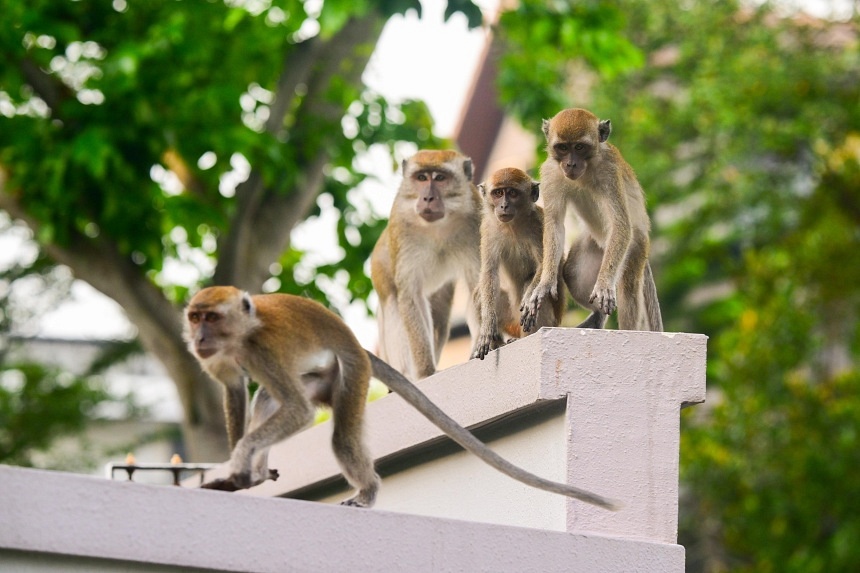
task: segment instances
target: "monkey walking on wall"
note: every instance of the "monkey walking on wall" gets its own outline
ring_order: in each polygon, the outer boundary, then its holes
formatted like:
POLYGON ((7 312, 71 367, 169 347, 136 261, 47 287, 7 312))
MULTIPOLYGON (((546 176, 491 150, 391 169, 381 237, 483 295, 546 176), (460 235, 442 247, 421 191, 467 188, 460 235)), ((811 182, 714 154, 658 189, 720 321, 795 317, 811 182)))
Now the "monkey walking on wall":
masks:
POLYGON ((211 287, 199 291, 188 304, 185 317, 185 336, 191 350, 207 373, 225 386, 224 402, 229 440, 232 450, 229 476, 206 483, 201 487, 231 491, 248 488, 278 476, 267 467, 267 454, 271 446, 311 424, 316 403, 331 406, 333 423, 332 448, 347 480, 358 492, 341 504, 362 507, 372 507, 381 483, 362 435, 363 419, 370 374, 384 382, 461 446, 501 472, 530 486, 572 497, 608 509, 617 509, 615 502, 576 487, 540 478, 503 459, 437 407, 415 386, 390 366, 362 348, 352 332, 339 317, 315 301, 285 294, 250 295, 233 287, 211 287), (260 383, 247 434, 244 434, 248 378, 260 383))
POLYGON ((540 186, 521 170, 513 167, 496 170, 487 182, 477 186, 484 199, 485 210, 481 225, 481 273, 475 295, 480 315, 480 330, 472 357, 483 359, 487 354, 505 344, 504 335, 517 339, 530 331, 535 331, 544 326, 558 326, 562 318, 565 300, 561 272, 556 273, 558 278, 557 295, 550 304, 543 305, 537 313, 521 324, 520 306, 522 300, 528 298, 540 279, 543 250, 542 243, 544 218, 543 209, 535 204, 539 197, 540 186))
MULTIPOLYGON (((456 151, 422 150, 403 162, 403 179, 394 201, 389 220, 371 255, 371 280, 379 297, 378 320, 380 356, 411 380, 417 380, 433 374, 443 346, 448 339, 450 314, 455 284, 458 279, 464 279, 470 292, 474 290, 480 269, 480 237, 481 199, 472 181, 472 161, 456 151)), ((473 341, 477 330, 477 314, 471 306, 466 313, 473 341)))
POLYGON ((541 187, 544 198, 545 222, 543 234, 543 260, 541 280, 528 299, 523 301, 523 325, 533 321, 547 296, 557 296, 557 272, 564 240, 564 218, 568 204, 572 205, 582 224, 582 233, 573 243, 562 270, 564 280, 576 303, 593 312, 579 327, 602 328, 608 315, 617 308, 619 329, 661 331, 663 327, 656 289, 648 260, 650 223, 645 206, 644 194, 633 171, 616 147, 607 143, 611 130, 610 120, 601 120, 585 109, 566 109, 542 123, 547 142, 547 158, 541 167, 541 187))

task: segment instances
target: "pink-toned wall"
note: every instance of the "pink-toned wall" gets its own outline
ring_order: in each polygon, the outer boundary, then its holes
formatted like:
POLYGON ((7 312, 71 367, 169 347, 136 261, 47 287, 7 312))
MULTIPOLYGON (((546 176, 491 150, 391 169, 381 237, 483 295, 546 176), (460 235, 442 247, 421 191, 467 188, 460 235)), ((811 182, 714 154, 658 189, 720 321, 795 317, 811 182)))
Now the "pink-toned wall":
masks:
POLYGON ((270 460, 283 477, 241 495, 127 483, 0 467, 0 563, 26 563, 30 571, 57 571, 56 556, 74 556, 92 570, 103 570, 109 559, 171 567, 235 571, 637 571, 682 572, 685 553, 677 542, 679 417, 681 406, 703 401, 706 338, 700 335, 566 329, 546 329, 477 360, 451 368, 421 382, 426 393, 464 425, 514 429, 513 434, 498 430, 490 445, 509 459, 548 478, 563 480, 620 500, 625 506, 615 513, 528 488, 499 475, 462 452, 436 457, 440 433, 393 394, 369 405, 367 436, 376 459, 398 459, 397 471, 385 477, 377 508, 365 510, 270 497, 309 492, 338 473, 328 445, 330 430, 324 423, 276 446, 270 460), (432 443, 417 454, 414 447, 432 443))

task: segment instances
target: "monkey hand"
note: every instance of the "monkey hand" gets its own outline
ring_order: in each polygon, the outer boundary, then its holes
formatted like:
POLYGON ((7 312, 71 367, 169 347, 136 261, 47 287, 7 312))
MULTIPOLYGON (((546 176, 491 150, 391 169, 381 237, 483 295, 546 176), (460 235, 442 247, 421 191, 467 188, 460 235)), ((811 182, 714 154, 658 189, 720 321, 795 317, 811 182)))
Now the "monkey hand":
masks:
POLYGON ((497 332, 492 334, 482 333, 478 337, 474 351, 471 358, 478 358, 482 360, 489 352, 501 347, 504 343, 502 338, 497 332))
POLYGON ((617 303, 616 290, 614 286, 609 284, 598 281, 594 288, 589 300, 597 309, 607 315, 611 314, 617 307, 617 303))

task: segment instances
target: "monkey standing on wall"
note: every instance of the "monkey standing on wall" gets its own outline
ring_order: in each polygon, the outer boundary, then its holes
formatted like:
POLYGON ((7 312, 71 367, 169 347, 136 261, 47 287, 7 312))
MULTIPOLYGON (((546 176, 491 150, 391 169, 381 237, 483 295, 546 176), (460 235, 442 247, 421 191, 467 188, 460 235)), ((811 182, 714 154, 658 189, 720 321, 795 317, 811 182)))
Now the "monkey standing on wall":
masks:
MULTIPOLYGON (((371 256, 371 279, 379 298, 378 320, 380 356, 410 379, 417 380, 433 374, 442 349, 448 337, 451 307, 456 280, 463 277, 471 293, 476 285, 480 267, 480 197, 472 182, 472 164, 470 159, 454 151, 422 150, 403 162, 403 180, 394 200, 388 224, 375 246, 371 256)), ((470 307, 467 318, 473 338, 477 330, 477 317, 470 307)))
POLYGON ((523 301, 523 325, 533 320, 546 296, 557 296, 557 265, 561 258, 564 238, 564 219, 567 205, 571 203, 583 226, 583 232, 573 243, 563 268, 564 280, 576 302, 593 312, 579 327, 602 328, 608 315, 618 308, 619 329, 661 331, 663 326, 655 285, 648 260, 650 223, 645 207, 644 193, 632 169, 615 147, 607 142, 612 127, 609 119, 602 121, 585 109, 568 109, 543 122, 548 156, 541 168, 541 186, 544 195, 545 223, 543 235, 544 250, 541 280, 528 299, 523 301))
POLYGON ((544 220, 543 210, 534 203, 539 199, 540 186, 519 168, 506 168, 495 171, 487 182, 477 186, 484 199, 485 211, 481 225, 481 274, 475 295, 480 313, 480 331, 472 357, 484 358, 486 354, 504 344, 503 334, 518 338, 525 332, 536 330, 543 326, 559 326, 563 313, 565 301, 560 271, 556 273, 558 277, 558 294, 551 305, 543 305, 539 312, 521 328, 520 304, 523 299, 528 299, 541 277, 543 224, 544 220))
POLYGON ((225 386, 225 414, 232 453, 229 464, 230 476, 203 484, 204 488, 232 491, 248 488, 277 477, 277 471, 267 469, 267 452, 272 445, 311 424, 316 403, 332 407, 333 432, 332 446, 345 478, 359 491, 341 504, 370 508, 374 504, 380 481, 362 435, 363 417, 371 373, 390 387, 461 446, 501 472, 531 486, 568 496, 609 509, 618 507, 611 500, 572 486, 540 478, 503 459, 437 407, 413 384, 387 364, 362 348, 352 332, 341 319, 318 303, 297 296, 278 294, 252 296, 233 287, 210 287, 200 291, 191 299, 186 310, 185 335, 189 348, 207 372, 225 386), (262 386, 255 396, 248 433, 244 434, 248 378, 262 386))

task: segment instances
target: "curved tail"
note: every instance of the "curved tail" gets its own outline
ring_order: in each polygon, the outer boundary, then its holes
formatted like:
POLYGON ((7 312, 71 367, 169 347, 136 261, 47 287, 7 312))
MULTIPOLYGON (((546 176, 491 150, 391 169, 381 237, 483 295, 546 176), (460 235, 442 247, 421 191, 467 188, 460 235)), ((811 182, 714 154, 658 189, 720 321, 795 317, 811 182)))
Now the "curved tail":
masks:
POLYGON ((373 375, 382 381, 411 405, 447 434, 451 439, 486 463, 512 478, 533 487, 567 496, 614 511, 620 508, 620 503, 573 486, 541 478, 515 465, 498 455, 438 407, 418 388, 404 377, 392 367, 368 351, 367 353, 371 361, 373 375))
POLYGON ((645 311, 648 318, 649 328, 650 331, 659 332, 663 331, 662 317, 655 284, 649 262, 646 260, 643 279, 643 292, 645 304, 645 311))

